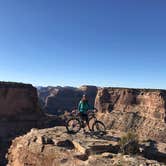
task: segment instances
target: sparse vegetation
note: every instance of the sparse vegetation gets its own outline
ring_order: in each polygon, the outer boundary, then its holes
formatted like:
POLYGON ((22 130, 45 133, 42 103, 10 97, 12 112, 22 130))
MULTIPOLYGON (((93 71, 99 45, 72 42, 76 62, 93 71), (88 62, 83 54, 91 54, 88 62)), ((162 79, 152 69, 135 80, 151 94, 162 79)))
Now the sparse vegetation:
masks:
POLYGON ((132 132, 129 132, 121 138, 119 142, 120 149, 123 154, 128 154, 132 155, 130 154, 135 154, 139 152, 139 143, 137 134, 136 134, 132 132))

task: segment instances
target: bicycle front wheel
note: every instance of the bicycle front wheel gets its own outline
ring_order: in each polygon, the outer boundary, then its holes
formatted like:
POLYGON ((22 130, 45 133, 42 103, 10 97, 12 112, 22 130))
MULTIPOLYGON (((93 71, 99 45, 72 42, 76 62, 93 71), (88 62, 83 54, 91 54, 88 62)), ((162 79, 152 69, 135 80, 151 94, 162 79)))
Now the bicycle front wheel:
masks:
POLYGON ((106 128, 104 124, 100 121, 95 121, 93 125, 92 126, 92 131, 96 134, 102 134, 102 135, 106 134, 106 128))
POLYGON ((72 118, 68 120, 66 124, 66 128, 68 133, 73 134, 75 134, 80 131, 81 127, 81 123, 80 123, 79 119, 76 118, 72 118))

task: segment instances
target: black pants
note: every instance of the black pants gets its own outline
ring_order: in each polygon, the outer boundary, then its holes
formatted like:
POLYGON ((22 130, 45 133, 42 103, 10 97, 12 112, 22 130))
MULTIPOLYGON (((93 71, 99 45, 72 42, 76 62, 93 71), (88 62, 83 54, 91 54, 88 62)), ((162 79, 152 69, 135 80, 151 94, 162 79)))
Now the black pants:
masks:
POLYGON ((88 115, 89 114, 85 113, 80 112, 79 115, 84 122, 85 120, 88 125, 89 122, 88 115))

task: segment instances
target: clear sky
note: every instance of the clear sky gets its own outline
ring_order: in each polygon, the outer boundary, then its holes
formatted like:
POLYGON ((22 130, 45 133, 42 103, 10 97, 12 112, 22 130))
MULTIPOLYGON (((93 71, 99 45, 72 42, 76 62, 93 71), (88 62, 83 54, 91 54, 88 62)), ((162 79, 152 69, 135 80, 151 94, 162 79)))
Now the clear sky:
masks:
POLYGON ((115 86, 145 88, 166 88, 166 0, 0 0, 0 80, 5 81, 13 81, 31 83, 34 85, 62 85, 79 86, 83 84, 89 84, 101 86, 115 86))

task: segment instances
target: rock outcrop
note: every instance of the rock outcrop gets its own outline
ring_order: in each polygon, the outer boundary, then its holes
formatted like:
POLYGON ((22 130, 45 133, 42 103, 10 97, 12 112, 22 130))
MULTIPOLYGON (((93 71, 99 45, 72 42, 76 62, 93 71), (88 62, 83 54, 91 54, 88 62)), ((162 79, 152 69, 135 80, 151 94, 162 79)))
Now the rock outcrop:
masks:
POLYGON ((57 122, 53 116, 49 117, 45 115, 44 114, 41 110, 38 103, 38 99, 37 92, 36 88, 29 84, 16 83, 8 82, 0 82, 0 165, 6 165, 5 154, 10 145, 12 139, 29 131, 33 128, 35 127, 40 128, 50 126, 49 121, 55 121, 54 125, 59 123, 57 122))
POLYGON ((28 84, 16 83, 0 82, 0 118, 8 118, 12 117, 18 118, 18 115, 25 114, 34 114, 39 110, 38 105, 38 100, 36 88, 32 87, 34 86, 28 84))
MULTIPOLYGON (((118 139, 119 140, 118 133, 112 132, 105 136, 99 138, 90 135, 86 135, 81 132, 75 135, 71 135, 66 133, 66 129, 63 127, 55 127, 53 128, 40 130, 36 129, 32 129, 28 134, 19 137, 12 141, 12 145, 9 150, 7 155, 8 161, 8 166, 22 166, 26 165, 43 166, 72 166, 76 165, 81 166, 101 166, 99 165, 108 166, 118 166, 116 165, 133 166, 147 165, 156 166, 165 165, 153 160, 148 159, 144 157, 141 154, 133 157, 125 155, 119 153, 118 139)), ((157 151, 153 153, 153 156, 158 155, 162 152, 157 151)), ((149 145, 147 145, 146 151, 147 155, 151 149, 148 150, 149 145)), ((163 150, 165 146, 166 148, 166 144, 162 144, 163 150)))
POLYGON ((10 141, 17 136, 25 133, 35 126, 37 126, 37 119, 41 117, 42 117, 42 112, 40 112, 40 108, 38 107, 38 103, 37 90, 32 85, 28 84, 17 83, 9 82, 0 82, 0 155, 0 165, 5 165, 6 161, 5 160, 5 154, 7 150, 10 145, 10 141))
POLYGON ((95 102, 95 106, 99 109, 99 117, 104 121, 108 128, 113 128, 117 130, 124 131, 129 131, 129 130, 137 132, 142 139, 151 139, 159 141, 166 142, 166 125, 165 121, 166 111, 166 90, 156 90, 138 89, 134 89, 112 88, 101 88, 98 92, 95 102))
POLYGON ((68 87, 42 87, 38 89, 38 94, 40 101, 42 107, 45 112, 57 115, 61 115, 65 112, 63 111, 70 111, 77 108, 79 102, 83 94, 85 94, 88 96, 89 100, 89 104, 94 105, 95 99, 97 92, 97 87, 93 86, 81 86, 80 88, 68 87))
POLYGON ((166 90, 155 90, 137 89, 133 89, 113 88, 103 88, 98 91, 98 92, 95 103, 97 108, 103 112, 109 112, 112 110, 118 110, 126 112, 139 112, 142 116, 147 117, 161 119, 159 120, 164 121, 165 116, 166 112, 166 90))

